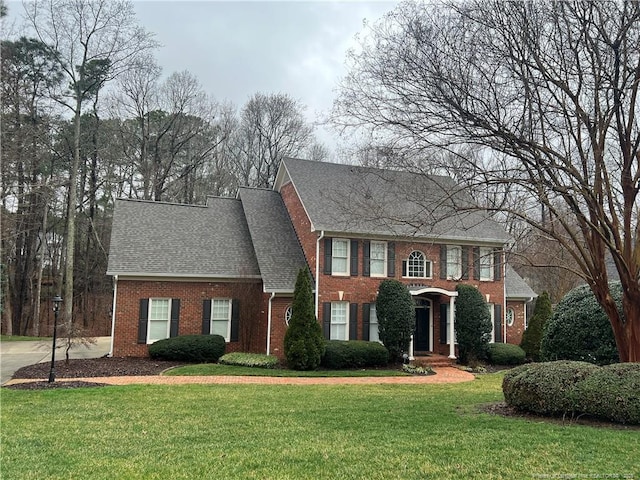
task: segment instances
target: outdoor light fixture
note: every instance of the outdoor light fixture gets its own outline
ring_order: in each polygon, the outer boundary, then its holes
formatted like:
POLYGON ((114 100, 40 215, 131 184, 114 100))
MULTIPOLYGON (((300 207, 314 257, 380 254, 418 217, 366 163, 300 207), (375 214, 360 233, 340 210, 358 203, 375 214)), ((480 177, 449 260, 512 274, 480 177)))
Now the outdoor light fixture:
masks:
POLYGON ((53 337, 53 341, 51 363, 50 372, 48 382, 51 383, 55 381, 55 369, 54 365, 57 335, 57 324, 60 307, 60 305, 64 300, 57 294, 52 300, 53 304, 54 320, 53 337))

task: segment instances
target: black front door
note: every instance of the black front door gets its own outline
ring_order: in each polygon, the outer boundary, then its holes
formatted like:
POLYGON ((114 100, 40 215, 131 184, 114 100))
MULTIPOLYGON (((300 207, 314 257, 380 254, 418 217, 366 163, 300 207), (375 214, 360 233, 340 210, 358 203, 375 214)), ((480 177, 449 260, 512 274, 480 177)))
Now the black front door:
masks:
POLYGON ((416 313, 416 326, 414 338, 414 352, 426 352, 430 350, 430 341, 429 320, 430 314, 429 306, 425 305, 415 309, 416 313))

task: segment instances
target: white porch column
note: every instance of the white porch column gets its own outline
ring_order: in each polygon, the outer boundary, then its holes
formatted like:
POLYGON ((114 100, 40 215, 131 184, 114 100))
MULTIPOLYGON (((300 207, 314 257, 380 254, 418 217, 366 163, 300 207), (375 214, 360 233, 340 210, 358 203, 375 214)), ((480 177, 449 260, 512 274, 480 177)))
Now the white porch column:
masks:
POLYGON ((414 354, 414 335, 411 335, 409 349, 409 360, 413 360, 415 359, 414 354))
POLYGON ((455 311, 455 296, 450 296, 449 315, 449 337, 450 341, 449 354, 448 358, 452 359, 456 359, 455 352, 455 343, 454 339, 455 331, 454 325, 455 311))

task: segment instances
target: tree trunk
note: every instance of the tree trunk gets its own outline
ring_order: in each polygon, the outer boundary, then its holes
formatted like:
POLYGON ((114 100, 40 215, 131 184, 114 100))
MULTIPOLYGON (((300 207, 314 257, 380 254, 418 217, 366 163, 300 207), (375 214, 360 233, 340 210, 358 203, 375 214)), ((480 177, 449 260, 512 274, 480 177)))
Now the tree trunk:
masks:
POLYGON ((34 310, 34 322, 33 333, 36 337, 40 336, 40 319, 41 299, 42 281, 43 275, 44 257, 46 250, 47 238, 46 238, 48 218, 48 207, 47 194, 44 195, 43 208, 44 208, 42 226, 42 239, 40 244, 39 253, 37 256, 38 267, 36 288, 34 310))

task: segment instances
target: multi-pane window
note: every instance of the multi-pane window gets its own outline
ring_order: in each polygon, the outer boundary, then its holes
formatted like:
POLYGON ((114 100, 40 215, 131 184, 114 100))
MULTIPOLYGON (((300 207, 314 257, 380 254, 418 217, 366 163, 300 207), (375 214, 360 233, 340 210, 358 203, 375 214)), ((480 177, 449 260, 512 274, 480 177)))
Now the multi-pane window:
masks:
POLYGON ((149 321, 147 342, 150 343, 159 340, 167 338, 170 336, 170 307, 171 299, 149 299, 149 321))
POLYGON ((479 251, 480 280, 493 280, 494 263, 493 258, 493 248, 481 247, 479 251))
POLYGON ((406 263, 406 270, 403 275, 407 277, 418 278, 431 278, 431 262, 427 261, 425 256, 422 252, 418 251, 413 251, 409 256, 406 263))
POLYGON ((515 319, 515 312, 513 308, 508 308, 506 312, 506 320, 507 326, 513 326, 515 319))
POLYGON ((231 308, 231 301, 228 299, 212 299, 211 308, 211 324, 210 333, 222 336, 228 343, 230 336, 231 308))
POLYGON ((460 279, 462 276, 462 248, 459 246, 448 246, 446 253, 447 253, 446 266, 447 268, 446 275, 448 279, 460 279))
POLYGON ((380 341, 379 334, 379 328, 375 304, 371 304, 370 308, 369 329, 369 341, 380 341))
POLYGON ((385 242, 371 241, 370 246, 370 275, 373 277, 381 277, 386 276, 386 263, 387 243, 385 242))
POLYGON ((332 256, 331 273, 337 275, 349 275, 349 240, 334 238, 332 241, 332 256))
POLYGON ((348 302, 331 302, 331 316, 330 335, 330 339, 335 340, 348 340, 348 302))

